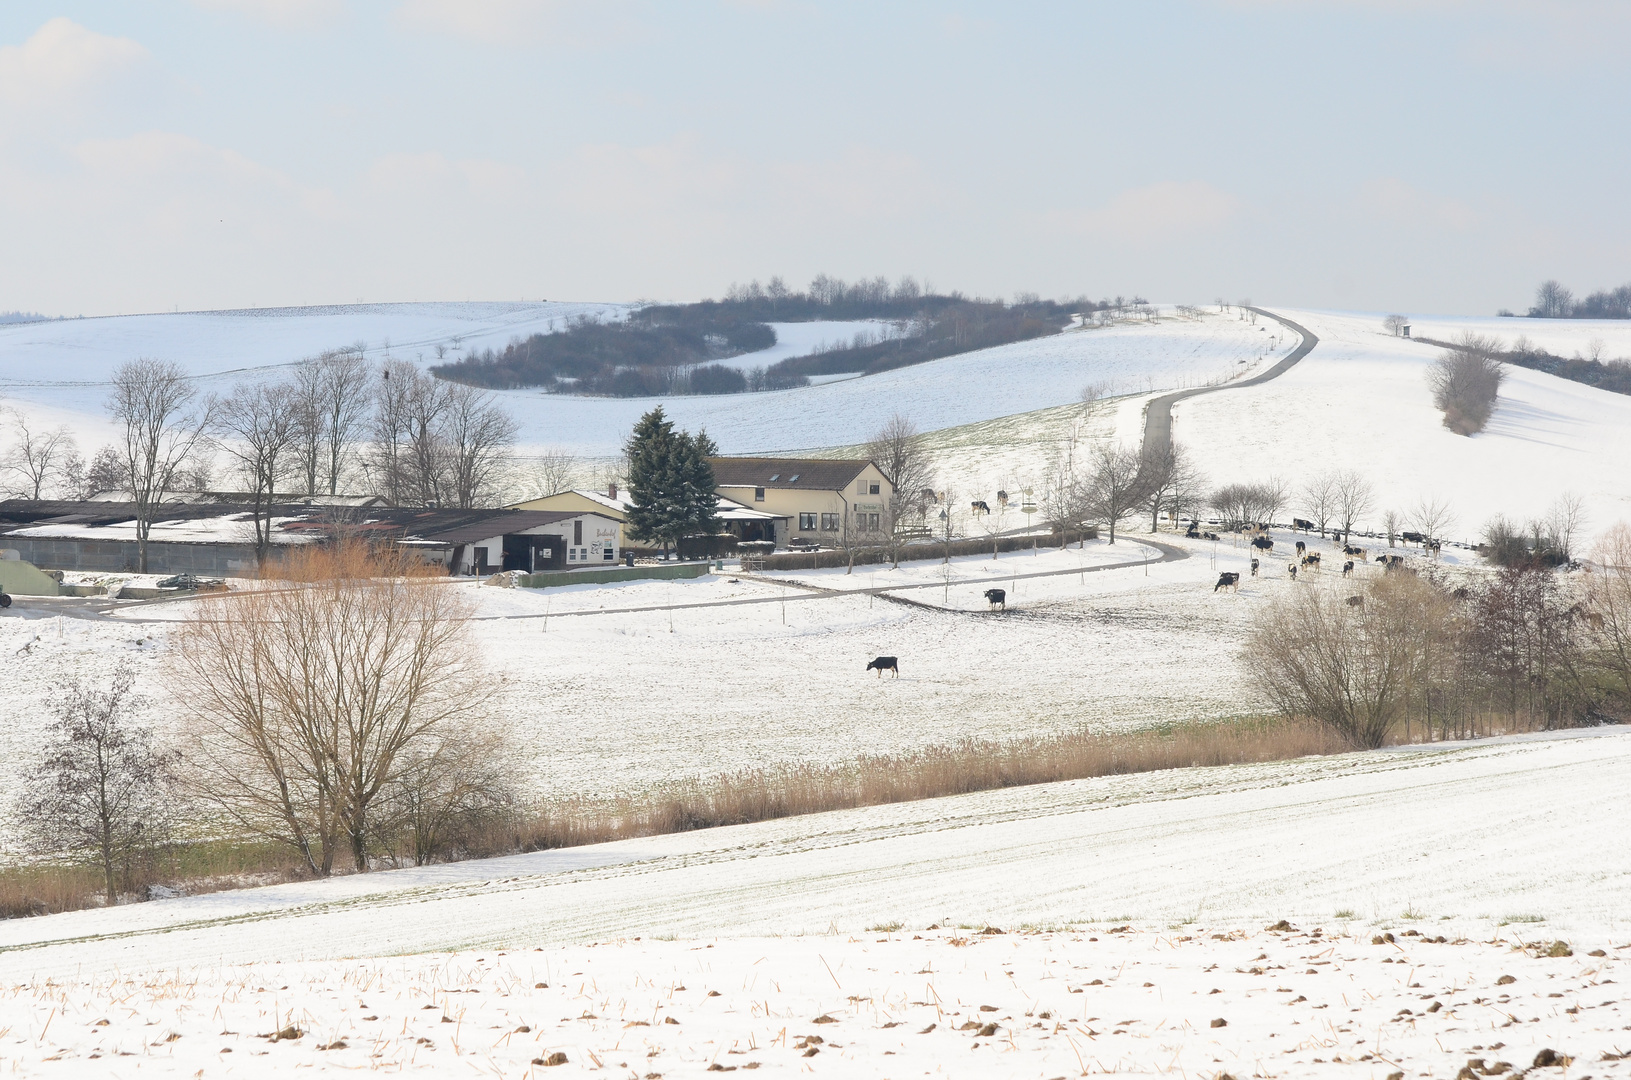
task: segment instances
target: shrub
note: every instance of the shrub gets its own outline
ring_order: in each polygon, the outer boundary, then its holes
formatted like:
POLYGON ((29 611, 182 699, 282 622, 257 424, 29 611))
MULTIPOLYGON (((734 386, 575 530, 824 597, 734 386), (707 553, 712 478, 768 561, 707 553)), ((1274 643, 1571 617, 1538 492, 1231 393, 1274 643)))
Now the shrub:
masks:
POLYGON ((740 370, 718 364, 699 366, 691 371, 689 383, 690 391, 695 394, 724 394, 745 392, 748 387, 747 378, 740 370))
POLYGON ((1444 352, 1429 369, 1428 378, 1435 406, 1443 412, 1443 425, 1456 433, 1469 436, 1485 428, 1494 408, 1505 372, 1499 358, 1499 342, 1466 332, 1457 344, 1444 352))

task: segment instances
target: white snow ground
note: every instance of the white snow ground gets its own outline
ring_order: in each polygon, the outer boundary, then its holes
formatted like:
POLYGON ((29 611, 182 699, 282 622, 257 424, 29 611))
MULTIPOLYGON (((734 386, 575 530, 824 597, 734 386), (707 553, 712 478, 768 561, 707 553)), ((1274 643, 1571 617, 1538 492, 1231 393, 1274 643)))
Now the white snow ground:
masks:
MULTIPOLYGON (((897 410, 909 416, 922 430, 934 430, 1068 403, 1093 381, 1131 390, 1172 388, 1234 378, 1296 345, 1277 329, 1250 326, 1227 314, 1195 320, 1173 319, 1078 331, 964 355, 864 378, 847 378, 788 391, 709 397, 613 399, 514 390, 501 395, 520 421, 522 452, 554 446, 588 458, 614 457, 638 417, 659 402, 686 429, 706 428, 726 453, 776 452, 864 441, 897 410)), ((175 360, 213 391, 330 348, 362 341, 371 353, 435 363, 435 348, 501 348, 511 337, 559 326, 579 313, 616 317, 623 304, 534 304, 417 304, 108 317, 0 327, 0 398, 8 406, 26 409, 48 425, 66 424, 88 451, 112 436, 103 409, 107 377, 118 364, 139 355, 175 360)), ((807 351, 824 342, 847 339, 873 323, 776 324, 781 340, 772 349, 736 358, 730 363, 749 368, 807 351)))
POLYGON ((1546 1047, 1577 1059, 1566 1075, 1625 1075, 1626 1064, 1598 1059, 1625 1048, 1624 939, 1631 930, 1631 864, 1623 830, 1601 827, 1631 812, 1631 735, 1619 732, 1106 778, 828 814, 579 849, 0 923, 0 1053, 22 1074, 265 1075, 288 1068, 472 1069, 510 1077, 564 1053, 563 1074, 676 1075, 732 1066, 852 1075, 1062 1076, 1094 1072, 1325 1076, 1452 1075, 1472 1056, 1527 1068, 1546 1047), (1539 957, 1554 939, 1568 941, 1574 956, 1539 957), (300 1038, 264 1038, 291 1025, 300 1038))
MULTIPOLYGON (((1162 538, 1195 554, 1171 563, 1132 536, 1117 543, 957 558, 948 583, 940 562, 764 575, 750 580, 731 572, 688 582, 638 582, 534 591, 454 583, 477 603, 476 642, 502 688, 497 704, 516 731, 517 763, 533 794, 565 797, 650 791, 684 778, 790 762, 833 763, 864 753, 904 753, 969 737, 1001 738, 1215 720, 1259 711, 1246 680, 1242 641, 1262 603, 1287 589, 1283 555, 1266 560, 1262 579, 1247 578, 1239 593, 1212 591, 1219 570, 1246 571, 1248 548, 1173 538, 1162 538), (864 667, 876 655, 898 655, 902 677, 879 679, 864 667), (1009 592, 1008 613, 991 613, 982 593, 993 585, 1009 592), (904 586, 898 603, 863 591, 904 586)), ((21 600, 0 623, 0 697, 15 703, 0 726, 0 757, 7 772, 26 766, 47 717, 42 703, 65 672, 104 682, 117 662, 132 663, 156 725, 166 729, 177 715, 163 674, 174 621, 193 609, 191 603, 140 604, 105 619, 71 618, 87 601, 21 600)), ((1327 573, 1332 589, 1347 584, 1327 573)))
MULTIPOLYGON (((1525 369, 1511 368, 1487 430, 1469 438, 1445 430, 1426 385, 1426 371, 1440 349, 1383 334, 1378 316, 1288 310, 1280 312, 1320 336, 1319 347, 1287 373, 1266 384, 1192 398, 1174 407, 1173 438, 1192 449, 1215 483, 1279 475, 1297 486, 1319 473, 1354 468, 1376 487, 1376 505, 1366 523, 1374 529, 1387 508, 1408 512, 1423 499, 1439 499, 1451 504, 1457 517, 1449 537, 1475 541, 1487 519, 1499 512, 1520 520, 1541 516, 1560 493, 1568 490, 1585 498, 1592 533, 1631 516, 1631 398, 1525 369)), ((1564 356, 1577 349, 1580 337, 1604 338, 1608 356, 1631 356, 1631 327, 1623 323, 1514 319, 1417 319, 1413 331, 1451 340, 1464 329, 1500 335, 1509 346, 1520 333, 1564 356)))

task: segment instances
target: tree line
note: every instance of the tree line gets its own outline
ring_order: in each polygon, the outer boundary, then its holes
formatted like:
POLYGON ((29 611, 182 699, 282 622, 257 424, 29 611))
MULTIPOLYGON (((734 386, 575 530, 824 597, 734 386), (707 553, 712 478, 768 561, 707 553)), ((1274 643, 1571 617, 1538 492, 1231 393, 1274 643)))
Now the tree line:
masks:
POLYGON ((731 288, 723 300, 643 306, 624 319, 602 321, 585 315, 554 333, 540 334, 431 368, 439 377, 485 388, 535 387, 553 391, 622 396, 735 393, 806 386, 811 375, 877 371, 1057 332, 1075 315, 1153 311, 1140 297, 1046 301, 1032 294, 1017 295, 1012 302, 968 298, 957 292, 938 294, 907 276, 892 284, 882 276, 850 283, 822 273, 803 291, 790 290, 781 277, 731 288), (777 343, 772 323, 847 319, 878 320, 887 328, 880 333, 769 366, 745 370, 718 361, 766 349, 777 343))
MULTIPOLYGON (((1554 279, 1550 279, 1537 286, 1535 301, 1526 314, 1532 318, 1575 319, 1631 319, 1631 283, 1613 289, 1598 290, 1578 300, 1572 290, 1554 279)), ((1503 310, 1502 315, 1512 314, 1503 310)))
POLYGON ((119 436, 85 462, 65 428, 42 430, 19 414, 11 422, 15 436, 8 458, 11 478, 23 481, 17 494, 36 499, 53 493, 81 499, 108 492, 122 492, 135 506, 139 564, 145 571, 147 542, 156 509, 176 494, 210 489, 219 461, 226 460, 226 478, 250 508, 257 551, 263 559, 271 547, 271 510, 278 500, 360 489, 400 506, 473 508, 494 498, 518 430, 513 417, 488 394, 475 387, 439 380, 405 360, 368 361, 360 346, 330 351, 295 365, 287 377, 240 383, 227 396, 204 394, 177 364, 153 359, 131 360, 115 370, 106 408, 119 436))

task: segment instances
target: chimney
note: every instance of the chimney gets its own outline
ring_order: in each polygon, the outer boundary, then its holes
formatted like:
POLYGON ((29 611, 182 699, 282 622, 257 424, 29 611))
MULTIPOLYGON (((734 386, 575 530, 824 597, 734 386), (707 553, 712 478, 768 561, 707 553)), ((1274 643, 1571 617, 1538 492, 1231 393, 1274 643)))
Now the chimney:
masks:
POLYGON ((607 492, 608 498, 614 501, 618 500, 618 488, 617 483, 614 481, 609 483, 607 492))

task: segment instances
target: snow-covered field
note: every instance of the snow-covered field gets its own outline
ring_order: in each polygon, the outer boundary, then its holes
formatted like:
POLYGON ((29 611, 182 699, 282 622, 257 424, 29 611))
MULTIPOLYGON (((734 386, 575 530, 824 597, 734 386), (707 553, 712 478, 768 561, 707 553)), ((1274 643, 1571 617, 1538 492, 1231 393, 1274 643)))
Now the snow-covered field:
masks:
MULTIPOLYGON (((1073 402, 1088 383, 1104 383, 1124 393, 1229 380, 1296 345, 1273 324, 1253 326, 1228 313, 1193 320, 1173 318, 1076 331, 862 378, 847 378, 795 390, 714 397, 612 399, 513 390, 502 395, 521 423, 522 452, 553 446, 590 458, 614 457, 638 417, 659 402, 690 431, 705 427, 726 453, 771 452, 849 444, 869 438, 895 411, 904 413, 926 432, 1073 402)), ((500 348, 512 337, 560 327, 579 314, 614 317, 626 309, 621 304, 418 304, 109 317, 0 327, 0 398, 52 425, 65 424, 89 447, 111 437, 103 409, 108 375, 120 363, 140 355, 178 362, 212 391, 333 347, 362 342, 372 357, 391 355, 433 364, 438 345, 456 357, 461 349, 500 348)), ((778 345, 729 361, 740 368, 768 364, 876 327, 868 322, 777 324, 778 345)))
MULTIPOLYGON (((1328 569, 1294 585, 1286 578, 1288 536, 1252 579, 1245 546, 1160 536, 1187 557, 1169 562, 1134 535, 1074 547, 905 563, 898 570, 867 566, 746 576, 730 571, 692 581, 652 581, 525 591, 456 582, 475 604, 475 641, 502 689, 496 702, 516 732, 516 762, 534 794, 563 797, 651 791, 678 779, 791 762, 834 763, 865 753, 904 753, 969 737, 1013 738, 1083 730, 1123 730, 1256 714, 1261 708, 1246 680, 1252 660, 1242 652, 1245 635, 1265 602, 1291 588, 1351 589, 1331 542, 1309 541, 1327 556, 1328 569), (878 654, 899 656, 901 677, 880 679, 864 665, 878 654), (1008 612, 990 612, 983 594, 991 586, 1008 590, 1008 612), (1239 593, 1212 590, 1223 569, 1243 573, 1239 593), (593 709, 557 707, 585 700, 593 709)), ((71 617, 102 605, 99 601, 23 599, 0 622, 0 695, 16 704, 0 727, 0 760, 22 769, 46 717, 40 704, 65 672, 104 681, 120 659, 133 663, 161 728, 176 717, 164 675, 171 631, 194 603, 140 603, 103 618, 71 617)))
MULTIPOLYGON (((1158 550, 1124 540, 1117 544, 958 558, 947 571, 937 560, 903 564, 900 570, 867 567, 746 577, 730 572, 689 582, 638 582, 534 591, 455 583, 476 603, 475 635, 494 678, 504 681, 498 703, 516 730, 518 764, 538 794, 566 796, 651 790, 676 779, 782 762, 836 762, 861 753, 900 753, 970 737, 1006 737, 1215 719, 1256 710, 1240 678, 1218 676, 1239 670, 1239 643, 1256 602, 1286 586, 1277 578, 1234 594, 1213 592, 1212 544, 1199 544, 1193 557, 1163 564, 1158 550), (876 655, 898 655, 901 677, 880 679, 864 667, 876 655), (991 613, 982 593, 993 585, 1009 591, 1009 612, 991 613), (558 702, 594 701, 594 709, 556 708, 558 702), (867 592, 892 588, 903 603, 867 592)), ((175 718, 164 675, 170 630, 191 604, 141 604, 104 619, 66 617, 97 602, 22 599, 0 623, 0 694, 19 705, 0 726, 0 758, 21 769, 45 719, 40 703, 65 672, 103 680, 121 658, 133 663, 161 727, 175 718)), ((1216 565, 1244 567, 1245 550, 1222 546, 1216 565)))
MULTIPOLYGON (((1452 506, 1457 518, 1449 537, 1476 540, 1483 524, 1497 512, 1520 520, 1541 515, 1560 493, 1570 491, 1584 497, 1593 533, 1631 515, 1631 398, 1529 370, 1510 368, 1488 429, 1468 439, 1443 429, 1424 378, 1439 349, 1383 334, 1379 317, 1320 312, 1282 311, 1321 338, 1318 348, 1290 371, 1267 384, 1192 398, 1174 407, 1173 437, 1193 450, 1215 482, 1282 476, 1295 486, 1320 473, 1351 468, 1362 472, 1376 488, 1376 506, 1367 523, 1375 527, 1387 508, 1406 512, 1423 499, 1440 499, 1452 506)), ((1412 332, 1450 340, 1465 330, 1499 335, 1509 346, 1520 333, 1564 356, 1578 349, 1582 337, 1606 339, 1608 356, 1631 356, 1631 324, 1517 319, 1417 320, 1412 332)))
POLYGON ((1627 1065, 1601 1059, 1626 1048, 1625 939, 1631 929, 1631 877, 1624 831, 1601 827, 1631 812, 1631 736, 1618 732, 1097 779, 859 810, 509 858, 0 923, 0 1054, 27 1076, 65 1067, 78 1075, 263 1075, 286 1068, 464 1070, 512 1077, 563 1053, 563 1074, 680 1075, 728 1066, 882 1077, 934 1073, 1045 1077, 1107 1071, 1188 1075, 1453 1076, 1472 1056, 1528 1069, 1545 1048, 1576 1060, 1563 1076, 1624 1075, 1627 1065), (1574 955, 1545 956, 1561 940, 1574 955))

